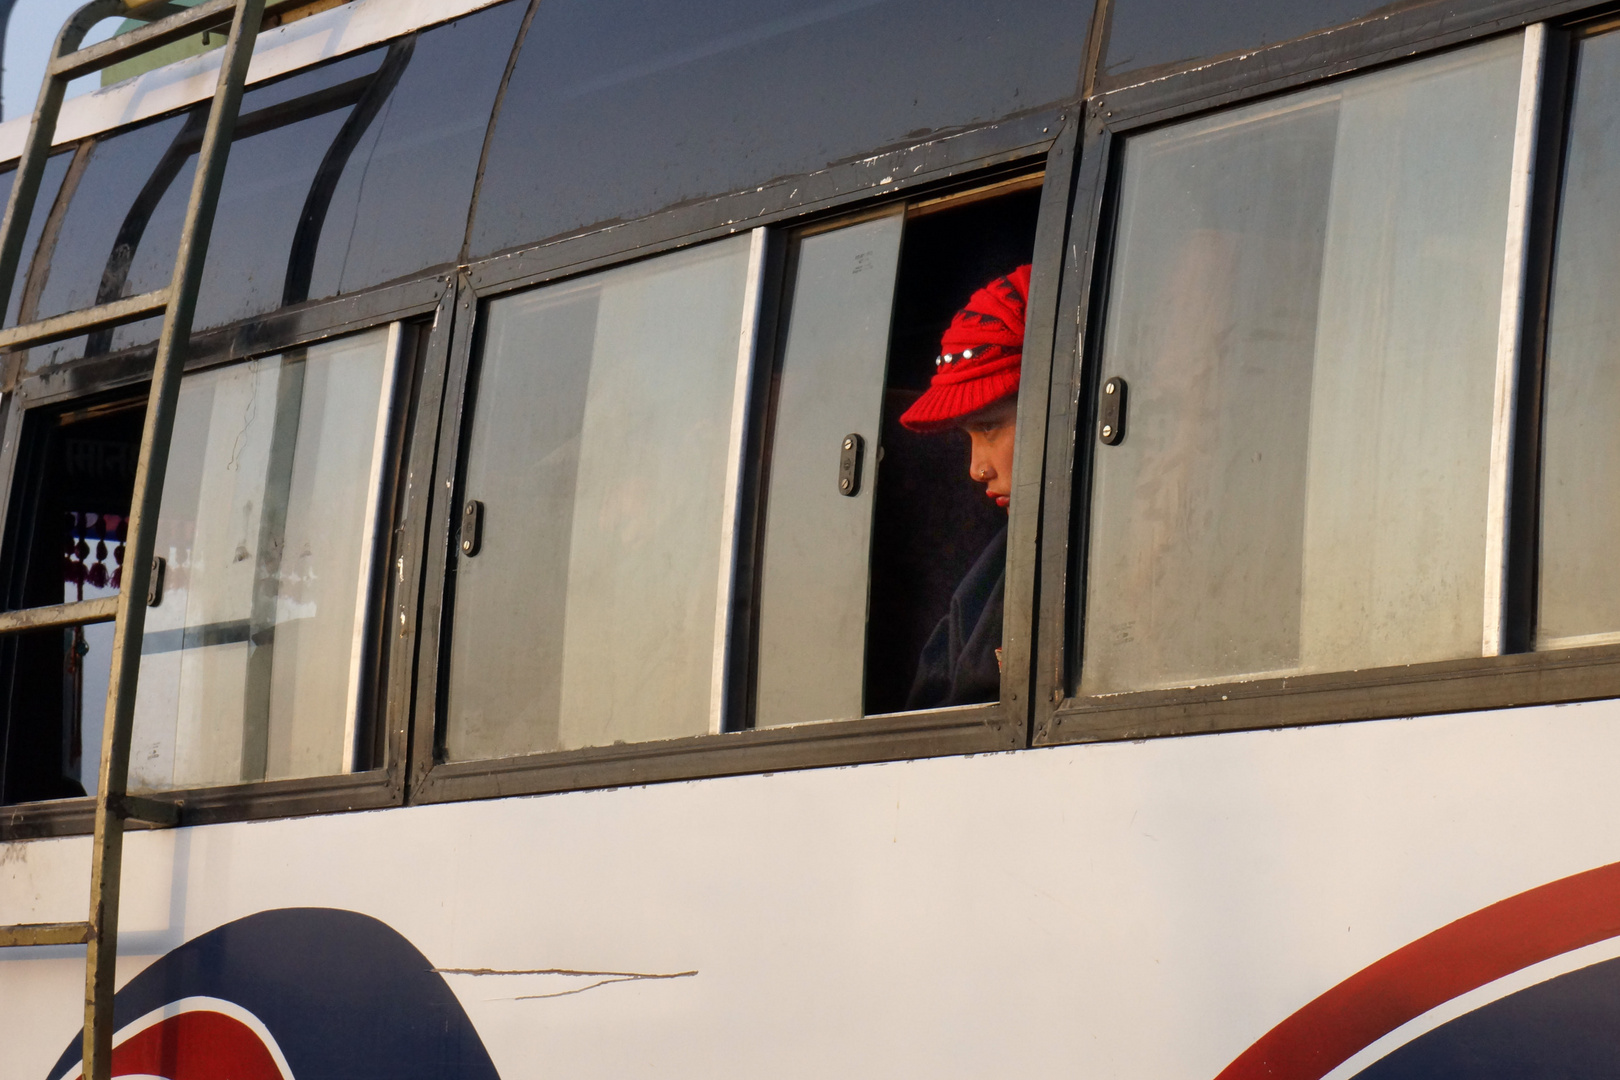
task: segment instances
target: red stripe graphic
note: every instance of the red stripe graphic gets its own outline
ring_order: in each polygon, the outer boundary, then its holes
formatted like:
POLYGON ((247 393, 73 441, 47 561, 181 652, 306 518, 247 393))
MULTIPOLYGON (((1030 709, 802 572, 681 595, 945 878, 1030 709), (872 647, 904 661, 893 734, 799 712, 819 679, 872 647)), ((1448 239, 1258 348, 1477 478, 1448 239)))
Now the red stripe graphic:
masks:
POLYGON ((286 1080, 271 1053, 255 1031, 240 1021, 217 1012, 199 1010, 182 1013, 162 1020, 128 1038, 113 1050, 111 1076, 154 1076, 172 1080, 286 1080))
POLYGON ((1281 1022, 1224 1069, 1216 1080, 1317 1080, 1380 1037, 1447 1001, 1528 966, 1620 934, 1620 862, 1578 874, 1523 892, 1459 919, 1399 949, 1338 984, 1281 1022))

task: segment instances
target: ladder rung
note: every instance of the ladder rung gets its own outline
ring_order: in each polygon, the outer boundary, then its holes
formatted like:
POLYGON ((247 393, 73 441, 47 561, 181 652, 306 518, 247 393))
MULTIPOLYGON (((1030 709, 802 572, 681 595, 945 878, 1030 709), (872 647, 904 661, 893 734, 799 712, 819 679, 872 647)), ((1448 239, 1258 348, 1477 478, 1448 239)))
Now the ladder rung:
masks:
POLYGON ((48 945, 81 944, 88 943, 92 936, 92 925, 88 922, 72 922, 21 924, 0 926, 0 948, 48 945))
POLYGON ((170 290, 162 289, 0 331, 0 350, 39 345, 130 323, 160 312, 166 307, 170 290))
POLYGON ((0 612, 0 634, 10 634, 111 621, 116 618, 118 599, 117 596, 61 604, 0 612))
POLYGON ((173 826, 178 824, 179 816, 179 808, 175 803, 126 794, 119 801, 118 809, 123 817, 151 824, 173 826))
POLYGON ((49 72, 53 77, 70 79, 97 71, 130 58, 223 24, 229 24, 234 17, 235 0, 210 0, 210 1, 97 44, 55 59, 50 65, 49 72))

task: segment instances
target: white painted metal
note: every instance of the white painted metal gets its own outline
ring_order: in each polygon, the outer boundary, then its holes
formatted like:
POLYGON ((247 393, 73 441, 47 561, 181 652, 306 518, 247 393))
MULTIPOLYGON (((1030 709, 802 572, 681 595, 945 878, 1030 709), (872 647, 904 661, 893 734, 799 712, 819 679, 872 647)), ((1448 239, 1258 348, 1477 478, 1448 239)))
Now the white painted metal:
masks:
MULTIPOLYGON (((505 1080, 545 1076, 598 1077, 1130 1077, 1146 1080, 1208 1080, 1278 1021, 1350 974, 1442 925, 1527 889, 1620 859, 1620 793, 1611 776, 1620 751, 1620 702, 958 757, 130 834, 121 933, 124 980, 187 939, 258 910, 298 906, 349 908, 388 922, 439 967, 697 973, 694 977, 621 982, 562 997, 523 999, 583 987, 591 980, 566 974, 447 976, 505 1080)), ((42 1080, 76 1031, 82 949, 52 946, 0 954, 0 1077, 42 1080)), ((0 844, 0 922, 71 917, 82 900, 87 838, 0 844)))
POLYGON ((365 677, 363 666, 365 646, 370 628, 369 616, 376 598, 377 563, 385 554, 378 543, 382 522, 382 482, 388 452, 388 437, 393 424, 396 402, 398 375, 405 339, 402 322, 389 325, 385 354, 382 391, 375 428, 362 542, 361 586, 357 591, 350 658, 343 743, 344 751, 343 773, 355 772, 359 751, 360 714, 365 677))
POLYGON ((1531 192, 1547 44, 1546 24, 1534 24, 1525 30, 1511 175, 1498 330, 1486 527, 1482 655, 1499 655, 1503 649, 1507 560, 1507 532, 1511 506, 1511 468, 1526 284, 1531 192))
MULTIPOLYGON (((501 0, 354 0, 338 7, 261 33, 248 76, 248 86, 327 60, 353 52, 426 26, 457 18, 501 0)), ((189 106, 212 96, 222 53, 215 49, 65 102, 53 141, 57 145, 189 106)), ((0 124, 0 163, 19 156, 29 123, 26 114, 0 124)))
POLYGON ((752 231, 732 406, 722 511, 719 578, 716 596, 715 628, 710 697, 710 734, 724 731, 725 691, 731 652, 730 644, 738 544, 737 520, 741 507, 746 425, 759 344, 759 320, 762 312, 767 228, 761 227, 752 231))

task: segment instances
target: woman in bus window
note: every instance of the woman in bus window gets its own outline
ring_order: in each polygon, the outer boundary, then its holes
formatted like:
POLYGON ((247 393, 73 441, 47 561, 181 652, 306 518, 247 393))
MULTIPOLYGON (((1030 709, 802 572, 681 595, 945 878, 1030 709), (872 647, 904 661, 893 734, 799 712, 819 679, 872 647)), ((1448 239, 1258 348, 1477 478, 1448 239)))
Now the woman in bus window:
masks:
MULTIPOLYGON (((901 423, 911 430, 926 433, 964 430, 970 439, 969 477, 985 485, 986 495, 1004 510, 1010 505, 1016 405, 1031 266, 1025 265, 977 290, 945 331, 930 388, 901 416, 901 423)), ((999 698, 1006 541, 1004 526, 975 562, 953 594, 947 614, 938 623, 924 647, 907 704, 908 710, 995 701, 999 698)))

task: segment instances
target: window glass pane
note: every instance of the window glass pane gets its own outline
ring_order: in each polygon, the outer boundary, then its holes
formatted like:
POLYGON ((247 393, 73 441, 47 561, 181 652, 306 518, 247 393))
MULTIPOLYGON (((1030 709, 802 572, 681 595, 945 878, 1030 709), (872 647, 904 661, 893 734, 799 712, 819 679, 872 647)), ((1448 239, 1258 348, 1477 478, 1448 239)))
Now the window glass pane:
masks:
POLYGON ((455 260, 461 250, 476 172, 493 104, 526 4, 508 2, 417 35, 400 80, 352 155, 332 196, 315 263, 309 296, 320 297, 350 292, 455 260))
MULTIPOLYGON (((365 649, 393 359, 386 329, 186 376, 182 382, 155 549, 166 562, 160 604, 147 610, 131 761, 131 787, 154 790, 343 772, 352 768, 365 649)), ((16 608, 115 595, 121 585, 130 502, 145 402, 127 398, 29 414, 8 518, 7 605, 16 608)), ((5 761, 0 800, 9 803, 95 792, 113 632, 111 623, 0 641, 8 716, 0 725, 5 761)))
POLYGON ((384 429, 379 420, 390 370, 387 329, 188 376, 182 385, 155 549, 167 562, 162 601, 147 613, 131 759, 131 787, 160 789, 343 772, 351 758, 361 639, 384 429))
POLYGON ((445 745, 450 759, 470 759, 706 733, 717 715, 715 628, 723 552, 729 552, 724 510, 749 259, 749 238, 739 237, 490 302, 465 458, 465 497, 485 504, 481 550, 457 565, 445 745))
POLYGON ((1122 76, 1148 69, 1178 66, 1178 62, 1206 59, 1286 41, 1401 5, 1378 0, 1313 0, 1308 4, 1290 0, 1245 0, 1241 3, 1206 3, 1199 0, 1116 0, 1110 9, 1104 72, 1115 83, 1135 82, 1122 76))
POLYGON ((704 5, 701 19, 684 6, 648 0, 547 0, 539 6, 504 99, 480 192, 472 240, 474 256, 534 242, 595 224, 635 218, 668 206, 753 187, 1075 97, 1091 7, 1047 0, 1008 0, 992 5, 964 0, 722 0, 704 5))
MULTIPOLYGON (((316 171, 387 52, 379 48, 247 93, 223 180, 196 316, 197 327, 215 326, 281 307, 289 275, 289 255, 316 171)), ((154 210, 143 243, 134 251, 126 293, 133 294, 166 286, 172 275, 179 234, 195 171, 196 157, 193 149, 154 210)), ((115 333, 114 346, 125 342, 115 333)))
POLYGON ((761 570, 755 721, 757 727, 862 716, 871 527, 891 310, 904 216, 898 214, 805 238, 799 246, 794 290, 776 397, 761 570), (864 440, 863 482, 852 497, 838 490, 838 466, 843 439, 852 434, 864 440))
MULTIPOLYGON (((295 240, 321 166, 368 91, 381 92, 393 83, 376 87, 388 49, 373 49, 248 91, 225 173, 197 309, 196 325, 206 328, 275 309, 288 299, 295 240)), ((206 117, 205 105, 107 137, 94 145, 64 220, 39 298, 40 318, 168 286, 206 117)), ((35 349, 29 357, 30 369, 154 340, 161 320, 148 320, 99 334, 35 349)))
MULTIPOLYGON (((110 267, 115 278, 142 239, 148 218, 137 213, 138 220, 131 220, 131 208, 166 157, 189 118, 188 114, 169 117, 88 145, 86 152, 90 155, 61 226, 39 298, 39 316, 44 317, 87 308, 106 298, 98 292, 110 267)), ((179 155, 168 163, 163 175, 176 174, 185 161, 179 155)), ((135 284, 163 287, 146 280, 135 284)), ((120 295, 144 290, 124 289, 120 295)))
POLYGON ((1559 220, 1546 360, 1539 605, 1537 648, 1552 648, 1620 641, 1620 572, 1611 547, 1620 530, 1620 422, 1620 313, 1614 300, 1615 282, 1620 279, 1620 203, 1613 194, 1620 163, 1620 34, 1610 33, 1584 40, 1580 47, 1559 220))
POLYGON ((1521 41, 1508 39, 1145 134, 1127 144, 1101 375, 1126 379, 1129 396, 1123 443, 1096 445, 1081 692, 1094 694, 1284 672, 1339 670, 1479 654, 1482 638, 1486 502, 1498 315, 1521 41))
MULTIPOLYGON (((53 153, 47 160, 25 238, 5 318, 5 325, 16 325, 22 298, 26 290, 31 267, 46 220, 58 195, 74 154, 73 149, 53 153)), ((15 178, 15 166, 0 174, 0 199, 9 200, 12 184, 15 178)), ((0 202, 0 217, 4 212, 4 204, 0 202)))

